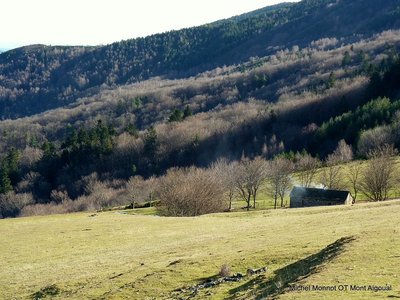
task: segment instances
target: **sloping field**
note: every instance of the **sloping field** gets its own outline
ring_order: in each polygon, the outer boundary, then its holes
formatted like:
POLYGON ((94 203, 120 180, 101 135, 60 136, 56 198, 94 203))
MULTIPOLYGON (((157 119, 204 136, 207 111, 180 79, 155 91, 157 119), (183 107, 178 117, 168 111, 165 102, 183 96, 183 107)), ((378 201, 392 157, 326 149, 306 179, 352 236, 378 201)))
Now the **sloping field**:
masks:
POLYGON ((330 207, 220 214, 191 218, 165 218, 112 212, 93 214, 87 213, 15 219, 0 220, 0 299, 189 299, 263 299, 267 297, 285 299, 371 299, 400 298, 400 201, 390 201, 383 203, 358 204, 352 207, 330 207), (246 276, 239 282, 225 282, 210 288, 189 289, 194 286, 216 277, 224 263, 228 266, 233 274, 239 272, 246 276), (267 272, 251 276, 245 274, 248 268, 259 268, 264 266, 268 268, 267 272), (384 287, 389 290, 373 291, 373 286, 384 287))

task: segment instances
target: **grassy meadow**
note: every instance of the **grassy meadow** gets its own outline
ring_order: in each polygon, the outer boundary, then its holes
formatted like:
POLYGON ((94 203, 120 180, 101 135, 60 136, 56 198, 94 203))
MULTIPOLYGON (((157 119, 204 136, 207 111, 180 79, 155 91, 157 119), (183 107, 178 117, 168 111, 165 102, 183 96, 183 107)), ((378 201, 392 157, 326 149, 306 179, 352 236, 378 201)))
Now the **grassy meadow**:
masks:
POLYGON ((400 201, 389 201, 380 203, 364 203, 349 207, 341 206, 225 213, 189 218, 168 218, 122 212, 84 213, 0 220, 0 257, 2 264, 0 271, 0 299, 189 299, 262 299, 269 296, 284 299, 366 299, 400 298, 400 222, 400 201), (225 282, 213 288, 200 289, 196 294, 184 287, 190 287, 217 276, 223 263, 228 265, 232 273, 245 273, 248 268, 268 267, 267 272, 252 276, 246 276, 239 282, 225 282), (289 291, 289 284, 302 286, 315 285, 325 286, 354 285, 391 285, 391 291, 289 291))

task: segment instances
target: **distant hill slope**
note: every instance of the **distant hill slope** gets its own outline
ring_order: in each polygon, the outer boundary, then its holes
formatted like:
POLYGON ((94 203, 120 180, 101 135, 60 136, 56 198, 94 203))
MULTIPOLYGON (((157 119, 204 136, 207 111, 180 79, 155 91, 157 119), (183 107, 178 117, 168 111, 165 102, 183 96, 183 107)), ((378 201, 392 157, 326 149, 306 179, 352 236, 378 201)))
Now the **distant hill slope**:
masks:
POLYGON ((239 16, 205 25, 124 41, 101 47, 57 47, 38 45, 24 47, 0 54, 0 114, 3 118, 16 118, 42 112, 52 108, 60 107, 75 101, 79 97, 92 94, 102 88, 136 82, 155 76, 183 77, 219 66, 239 63, 253 56, 264 56, 277 47, 286 47, 297 44, 302 45, 324 37, 341 37, 352 38, 356 35, 369 35, 388 29, 400 27, 400 6, 398 0, 389 0, 382 2, 371 0, 305 0, 298 3, 285 4, 269 7, 239 16))

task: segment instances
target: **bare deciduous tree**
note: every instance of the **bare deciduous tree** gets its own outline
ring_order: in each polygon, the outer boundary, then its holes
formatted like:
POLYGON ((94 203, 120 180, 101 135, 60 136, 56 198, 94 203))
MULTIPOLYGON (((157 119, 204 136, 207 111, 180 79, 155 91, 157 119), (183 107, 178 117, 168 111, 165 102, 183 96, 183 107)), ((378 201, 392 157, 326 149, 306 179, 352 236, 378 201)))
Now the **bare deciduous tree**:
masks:
POLYGON ((343 187, 342 174, 342 165, 341 167, 340 162, 338 159, 335 154, 330 154, 327 158, 325 162, 326 166, 321 172, 320 181, 324 188, 331 189, 340 189, 343 187))
POLYGON ((385 125, 383 126, 379 126, 362 132, 357 145, 359 154, 363 155, 368 157, 369 152, 374 151, 379 151, 380 148, 384 147, 384 145, 393 143, 393 137, 389 126, 385 125))
POLYGON ((34 203, 34 200, 31 193, 23 193, 17 194, 14 192, 10 192, 5 194, 0 194, 0 220, 1 218, 10 217, 15 217, 19 214, 21 209, 25 206, 34 203))
POLYGON ((281 167, 280 166, 282 173, 282 177, 281 181, 280 186, 278 189, 278 193, 281 201, 281 207, 285 207, 283 202, 286 195, 290 190, 292 186, 292 174, 294 167, 293 163, 289 160, 285 160, 284 162, 283 160, 281 167))
POLYGON ((256 208, 256 200, 257 194, 262 184, 265 180, 267 176, 267 164, 265 160, 260 157, 256 157, 255 159, 251 160, 247 158, 242 158, 237 167, 237 170, 235 178, 235 185, 240 197, 246 202, 248 211, 250 208, 250 203, 253 198, 253 207, 256 208))
POLYGON ((278 196, 281 201, 281 207, 284 207, 283 203, 285 195, 289 190, 292 184, 291 175, 294 169, 293 164, 290 160, 283 158, 277 158, 272 161, 270 161, 268 170, 269 168, 268 180, 270 187, 270 193, 274 199, 274 208, 277 209, 278 196))
POLYGON ((212 164, 212 168, 217 176, 221 179, 229 205, 228 210, 232 210, 232 204, 235 194, 236 185, 235 182, 235 177, 237 173, 237 169, 238 165, 236 162, 229 163, 226 159, 219 159, 214 163, 212 164))
POLYGON ((337 147, 333 153, 334 156, 338 163, 342 163, 351 161, 353 158, 353 152, 352 147, 345 142, 345 140, 341 139, 343 140, 340 140, 337 147))
POLYGON ((351 184, 353 191, 353 196, 352 194, 354 204, 357 199, 359 189, 360 181, 360 177, 362 169, 362 165, 361 162, 357 161, 350 165, 348 169, 347 176, 348 179, 351 184))
POLYGON ((322 171, 320 179, 322 184, 325 188, 332 189, 340 189, 344 188, 343 178, 342 174, 343 168, 341 164, 351 161, 353 158, 353 152, 351 146, 349 145, 342 139, 339 142, 337 147, 332 154, 328 155, 327 160, 326 158, 325 163, 326 167, 322 171))
POLYGON ((315 158, 308 154, 304 154, 306 155, 297 155, 296 160, 297 160, 296 167, 296 171, 298 171, 298 178, 300 182, 300 185, 304 187, 310 187, 312 184, 318 169, 320 165, 320 161, 316 158, 315 158))
POLYGON ((264 159, 260 157, 256 157, 249 163, 247 167, 247 171, 250 177, 250 182, 252 193, 253 203, 253 207, 256 208, 256 200, 257 194, 262 184, 265 180, 268 174, 267 171, 267 164, 265 160, 264 159))
POLYGON ((43 150, 40 149, 27 146, 21 153, 21 164, 22 166, 30 168, 42 158, 43 154, 43 150))
MULTIPOLYGON (((135 177, 131 177, 126 184, 126 188, 128 192, 130 202, 134 203, 138 201, 141 197, 143 195, 142 190, 142 188, 144 184, 144 179, 140 176, 133 176, 135 177)), ((144 200, 142 199, 141 199, 142 201, 144 200)))
POLYGON ((126 189, 128 193, 129 197, 129 202, 133 204, 132 206, 134 207, 136 203, 144 202, 149 201, 153 201, 155 192, 157 185, 157 178, 153 177, 149 178, 150 179, 145 180, 140 176, 135 176, 130 178, 126 184, 126 189))
POLYGON ((393 161, 393 157, 397 152, 392 146, 386 145, 384 147, 371 151, 368 155, 369 160, 367 165, 361 175, 360 187, 363 192, 370 200, 379 201, 387 200, 390 190, 394 187, 395 181, 395 166, 393 161))
POLYGON ((234 176, 235 187, 238 194, 240 198, 246 202, 247 206, 247 211, 251 210, 250 209, 250 204, 252 192, 250 185, 248 182, 249 181, 248 176, 246 172, 246 168, 245 164, 242 159, 242 161, 241 162, 237 164, 235 178, 234 176))

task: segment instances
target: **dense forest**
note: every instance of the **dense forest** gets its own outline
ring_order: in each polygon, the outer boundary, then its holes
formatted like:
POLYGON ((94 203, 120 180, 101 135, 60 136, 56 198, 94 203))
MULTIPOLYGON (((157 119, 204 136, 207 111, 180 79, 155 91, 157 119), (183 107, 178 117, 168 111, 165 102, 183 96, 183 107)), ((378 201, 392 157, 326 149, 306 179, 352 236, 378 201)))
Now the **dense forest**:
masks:
POLYGON ((234 162, 243 159, 284 157, 298 167, 297 171, 306 170, 298 163, 307 158, 314 158, 326 163, 340 145, 345 145, 359 158, 366 158, 372 152, 386 145, 400 146, 400 56, 400 7, 396 1, 377 2, 368 0, 345 1, 305 0, 298 3, 282 4, 202 26, 124 41, 101 47, 65 47, 33 45, 0 54, 0 134, 0 217, 95 209, 115 205, 126 205, 135 201, 153 200, 156 188, 162 188, 171 176, 210 184, 206 179, 217 161, 234 162), (175 169, 194 166, 209 169, 191 169, 187 173, 175 169))

